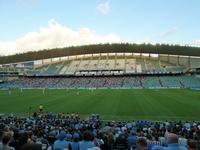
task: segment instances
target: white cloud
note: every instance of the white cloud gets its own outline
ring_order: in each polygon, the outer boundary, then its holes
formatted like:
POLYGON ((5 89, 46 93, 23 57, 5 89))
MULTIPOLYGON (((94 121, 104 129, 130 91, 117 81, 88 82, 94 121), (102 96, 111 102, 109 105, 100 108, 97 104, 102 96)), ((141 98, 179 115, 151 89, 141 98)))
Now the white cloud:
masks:
POLYGON ((11 41, 1 42, 0 40, 0 55, 5 55, 12 54, 13 53, 15 48, 16 48, 16 43, 11 41))
POLYGON ((200 40, 196 40, 193 45, 194 46, 200 47, 200 40))
POLYGON ((97 9, 100 13, 104 15, 108 14, 108 13, 110 10, 111 9, 110 6, 109 2, 107 2, 109 1, 98 4, 97 9))
POLYGON ((6 42, 0 41, 0 55, 7 55, 17 53, 28 52, 26 51, 40 50, 50 48, 73 46, 92 44, 105 43, 114 43, 121 42, 121 41, 120 37, 116 35, 111 33, 106 35, 100 35, 98 34, 94 31, 88 28, 82 28, 78 30, 74 30, 68 27, 60 25, 60 24, 53 19, 52 18, 49 22, 47 27, 41 27, 38 32, 30 32, 14 41, 10 41, 6 42))
POLYGON ((200 45, 200 40, 196 40, 196 42, 195 43, 199 45, 200 45))

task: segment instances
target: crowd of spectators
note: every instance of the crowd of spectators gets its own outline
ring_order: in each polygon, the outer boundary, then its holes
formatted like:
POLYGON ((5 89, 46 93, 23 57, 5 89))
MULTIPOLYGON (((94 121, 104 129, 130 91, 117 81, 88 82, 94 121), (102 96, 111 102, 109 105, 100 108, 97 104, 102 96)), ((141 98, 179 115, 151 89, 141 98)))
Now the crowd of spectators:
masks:
POLYGON ((160 150, 164 149, 169 150, 196 150, 200 149, 199 145, 200 137, 200 122, 196 122, 166 121, 162 122, 140 121, 121 122, 109 121, 101 121, 99 115, 94 114, 84 120, 80 118, 78 113, 70 114, 60 114, 62 113, 55 114, 46 112, 48 113, 39 114, 35 113, 30 117, 19 118, 12 115, 8 116, 0 116, 0 150, 76 150, 113 150, 117 149, 126 150, 160 150))
POLYGON ((20 77, 18 80, 10 81, 4 83, 0 83, 0 89, 3 88, 171 88, 183 88, 200 87, 200 79, 194 76, 140 76, 108 76, 106 77, 41 77, 20 77))

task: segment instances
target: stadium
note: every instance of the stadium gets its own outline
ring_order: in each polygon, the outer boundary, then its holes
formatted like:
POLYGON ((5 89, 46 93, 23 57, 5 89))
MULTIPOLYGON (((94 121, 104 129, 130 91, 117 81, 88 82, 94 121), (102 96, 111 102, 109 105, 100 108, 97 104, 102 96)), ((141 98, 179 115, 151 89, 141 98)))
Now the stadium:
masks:
POLYGON ((196 48, 165 45, 161 45, 113 44, 107 44, 103 45, 93 45, 77 47, 73 47, 43 51, 27 53, 15 56, 1 57, 1 74, 0 93, 1 113, 5 115, 13 114, 19 116, 28 116, 38 111, 38 105, 44 106, 44 111, 47 112, 70 114, 79 114, 81 118, 88 118, 92 114, 99 114, 102 120, 107 121, 113 120, 118 121, 144 120, 161 121, 170 120, 168 121, 177 120, 188 121, 199 120, 200 111, 199 110, 200 104, 199 99, 200 79, 199 75, 200 63, 200 56, 197 52, 196 48), (172 51, 175 48, 180 49, 181 53, 172 51))
POLYGON ((93 118, 100 115, 101 119, 105 121, 109 121, 113 120, 118 121, 144 120, 159 121, 166 121, 164 120, 174 121, 178 120, 187 121, 199 120, 200 110, 199 112, 200 103, 199 99, 200 95, 200 77, 199 73, 200 65, 200 56, 197 52, 198 48, 175 46, 166 45, 126 44, 106 44, 102 45, 94 45, 56 49, 3 57, 1 59, 1 69, 0 98, 1 114, 6 115, 13 114, 19 116, 29 116, 36 113, 39 105, 47 112, 70 114, 75 114, 79 116, 83 119, 89 117, 93 114, 93 118), (174 47, 181 51, 173 51, 174 47))
MULTIPOLYGON (((34 112, 37 108, 38 102, 33 102, 38 95, 41 97, 37 100, 45 106, 47 111, 70 113, 77 112, 84 116, 88 116, 91 114, 100 114, 105 120, 114 119, 124 120, 139 119, 148 119, 159 120, 172 119, 194 120, 199 119, 200 112, 199 109, 199 99, 200 80, 198 75, 200 66, 200 55, 195 53, 199 49, 193 49, 189 47, 175 47, 178 49, 187 49, 173 52, 175 46, 163 45, 159 45, 155 46, 151 45, 123 44, 107 44, 103 45, 98 45, 84 46, 71 48, 67 48, 30 53, 27 57, 23 57, 28 54, 21 54, 11 61, 22 60, 19 62, 7 63, 1 65, 1 82, 0 87, 2 90, 1 95, 2 99, 9 99, 9 96, 22 100, 12 102, 17 105, 8 109, 9 103, 2 102, 2 110, 6 109, 5 113, 17 113, 25 114, 29 113, 28 108, 32 106, 34 112), (11 91, 11 95, 4 95, 6 91, 11 91), (24 58, 31 60, 22 62, 24 58), (51 97, 51 93, 54 93, 55 98, 51 97), (43 59, 36 57, 43 55, 43 59), (58 55, 59 53, 60 57, 54 57, 58 55), (31 56, 35 56, 34 60, 31 56), (23 96, 19 95, 23 92, 23 96), (21 107, 14 107, 20 105, 21 107), (134 109, 136 107, 139 109, 134 109)), ((9 56, 1 59, 3 61, 9 61, 9 58, 14 56, 9 56)))
POLYGON ((152 1, 144 0, 137 1, 131 0, 122 1, 106 0, 61 0, 57 1, 39 0, 14 0, 12 1, 0 1, 0 12, 1 16, 0 35, 0 150, 200 150, 200 32, 199 9, 200 1, 164 1, 156 0, 152 1))

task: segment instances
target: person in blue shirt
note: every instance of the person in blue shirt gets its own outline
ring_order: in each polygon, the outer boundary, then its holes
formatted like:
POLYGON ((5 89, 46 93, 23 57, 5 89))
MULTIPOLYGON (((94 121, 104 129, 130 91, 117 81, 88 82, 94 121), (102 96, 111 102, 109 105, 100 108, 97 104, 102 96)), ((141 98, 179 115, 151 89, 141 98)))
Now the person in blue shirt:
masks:
POLYGON ((75 131, 72 136, 74 140, 75 138, 79 139, 80 138, 79 133, 75 131))
POLYGON ((88 131, 85 131, 83 134, 83 142, 82 140, 79 144, 79 150, 88 150, 86 149, 91 148, 95 147, 95 144, 92 142, 93 140, 92 134, 88 131))
POLYGON ((79 150, 79 145, 78 138, 74 138, 72 142, 71 143, 71 150, 79 150))
POLYGON ((61 131, 57 137, 57 140, 55 141, 53 146, 54 150, 68 150, 70 146, 70 143, 64 140, 68 137, 67 136, 65 131, 61 131))
POLYGON ((187 148, 183 146, 180 146, 178 143, 178 136, 176 134, 170 133, 167 135, 167 145, 168 143, 167 147, 164 148, 164 150, 187 150, 187 148))
POLYGON ((137 139, 136 134, 134 131, 131 131, 128 136, 127 139, 127 144, 130 150, 131 147, 132 149, 136 148, 136 143, 137 139))
POLYGON ((153 150, 164 150, 164 147, 162 146, 154 146, 150 149, 153 150))

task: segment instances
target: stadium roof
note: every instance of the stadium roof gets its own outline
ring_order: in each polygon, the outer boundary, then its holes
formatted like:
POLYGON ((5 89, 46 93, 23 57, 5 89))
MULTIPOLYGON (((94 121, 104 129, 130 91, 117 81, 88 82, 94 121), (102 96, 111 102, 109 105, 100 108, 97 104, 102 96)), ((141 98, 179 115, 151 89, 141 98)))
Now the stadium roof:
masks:
POLYGON ((178 55, 189 56, 193 56, 200 57, 200 48, 196 47, 185 46, 173 45, 166 45, 162 44, 162 45, 158 44, 154 45, 150 44, 129 44, 123 43, 125 44, 106 44, 90 45, 73 47, 59 48, 47 50, 44 50, 36 52, 31 52, 20 54, 13 55, 9 56, 1 56, 0 59, 0 64, 13 63, 18 62, 29 61, 45 59, 59 57, 68 56, 79 55, 88 54, 109 53, 137 53, 158 54, 178 55))

